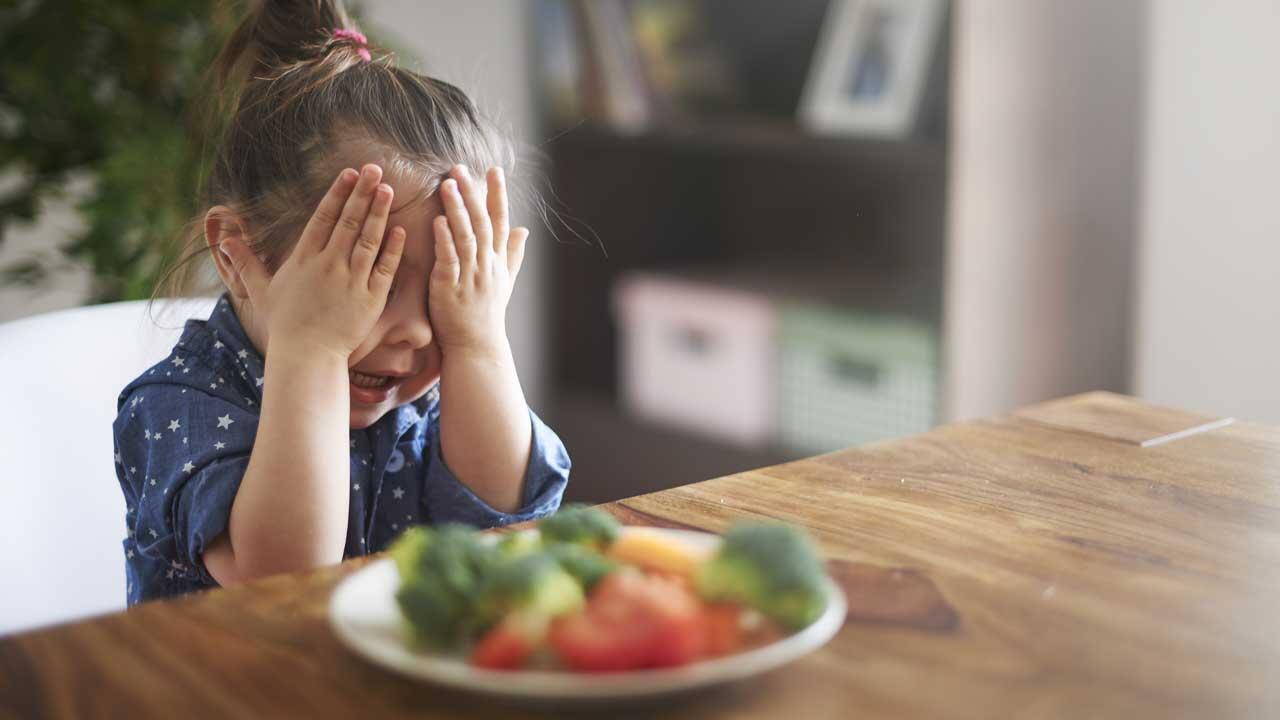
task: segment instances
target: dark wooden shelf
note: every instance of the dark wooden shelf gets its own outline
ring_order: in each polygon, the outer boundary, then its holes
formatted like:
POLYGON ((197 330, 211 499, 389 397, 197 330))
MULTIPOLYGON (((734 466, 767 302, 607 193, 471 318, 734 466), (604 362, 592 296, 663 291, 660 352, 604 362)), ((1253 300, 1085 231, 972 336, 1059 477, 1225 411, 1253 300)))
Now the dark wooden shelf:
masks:
POLYGON ((746 448, 629 417, 606 395, 581 392, 560 391, 552 407, 543 413, 565 443, 573 462, 571 481, 565 495, 566 501, 599 503, 665 489, 796 459, 794 454, 775 448, 746 448))
POLYGON ((660 125, 637 132, 628 132, 600 124, 586 123, 554 132, 544 144, 545 148, 552 151, 561 147, 606 148, 622 144, 630 150, 695 153, 754 154, 786 153, 798 158, 831 163, 865 162, 873 167, 894 165, 911 169, 935 169, 946 161, 946 144, 940 140, 924 138, 896 139, 863 138, 813 134, 794 123, 778 120, 744 118, 729 120, 706 120, 691 124, 660 125))

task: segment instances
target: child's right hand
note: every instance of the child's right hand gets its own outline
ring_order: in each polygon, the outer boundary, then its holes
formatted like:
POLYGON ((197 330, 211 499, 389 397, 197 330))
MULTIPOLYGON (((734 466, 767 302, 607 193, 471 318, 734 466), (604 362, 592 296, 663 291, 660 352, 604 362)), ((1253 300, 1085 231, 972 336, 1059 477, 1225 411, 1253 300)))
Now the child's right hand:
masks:
POLYGON ((307 224, 293 250, 273 276, 240 238, 227 238, 220 245, 243 282, 255 312, 267 330, 269 345, 309 353, 326 353, 341 358, 344 363, 371 331, 383 310, 405 246, 405 230, 397 226, 383 239, 393 195, 392 187, 380 183, 382 169, 370 163, 359 172, 348 168, 338 176, 307 224))

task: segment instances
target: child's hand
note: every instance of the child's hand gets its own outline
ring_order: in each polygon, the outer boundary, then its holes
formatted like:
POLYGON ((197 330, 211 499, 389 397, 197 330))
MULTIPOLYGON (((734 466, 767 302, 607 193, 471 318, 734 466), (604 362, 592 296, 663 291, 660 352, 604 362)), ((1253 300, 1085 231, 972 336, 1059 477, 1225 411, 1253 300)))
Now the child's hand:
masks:
POLYGON ((255 311, 263 318, 271 347, 290 347, 306 353, 325 353, 346 360, 372 330, 384 308, 391 283, 403 253, 405 238, 404 228, 395 227, 384 242, 384 233, 393 196, 391 187, 379 183, 383 172, 377 165, 366 165, 359 173, 349 168, 342 172, 321 201, 290 255, 273 276, 243 242, 234 238, 223 241, 220 246, 234 266, 244 284, 255 311))
POLYGON ((464 166, 456 166, 441 186, 440 193, 445 214, 434 219, 436 261, 430 276, 428 305, 434 332, 446 357, 451 352, 502 352, 505 347, 505 311, 523 259, 528 230, 522 227, 510 229, 505 179, 500 168, 491 168, 486 175, 487 190, 472 178, 464 166))

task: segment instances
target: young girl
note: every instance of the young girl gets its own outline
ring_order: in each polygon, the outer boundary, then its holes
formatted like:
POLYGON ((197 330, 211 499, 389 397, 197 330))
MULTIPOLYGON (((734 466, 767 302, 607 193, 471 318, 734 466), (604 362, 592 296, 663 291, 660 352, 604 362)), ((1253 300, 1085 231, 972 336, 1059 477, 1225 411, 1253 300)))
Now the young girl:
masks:
POLYGON ((261 3, 229 39, 214 68, 222 82, 243 79, 208 179, 203 236, 226 291, 207 321, 189 321, 173 353, 124 388, 114 426, 117 474, 127 502, 128 537, 124 541, 129 603, 326 564, 382 549, 409 524, 454 521, 491 526, 543 516, 557 509, 571 466, 562 442, 526 406, 505 333, 504 316, 529 232, 511 227, 503 166, 510 154, 458 88, 399 68, 373 51, 336 0, 261 3))

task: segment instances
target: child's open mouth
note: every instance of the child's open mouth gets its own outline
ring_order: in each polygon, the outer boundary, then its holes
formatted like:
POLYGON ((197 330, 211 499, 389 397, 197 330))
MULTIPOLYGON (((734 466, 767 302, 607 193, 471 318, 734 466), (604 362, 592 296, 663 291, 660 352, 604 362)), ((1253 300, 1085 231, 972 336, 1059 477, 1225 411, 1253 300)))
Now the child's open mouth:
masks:
POLYGON ((349 373, 351 396, 354 401, 367 404, 375 404, 386 400, 392 389, 405 378, 399 377, 364 373, 351 369, 349 373))

